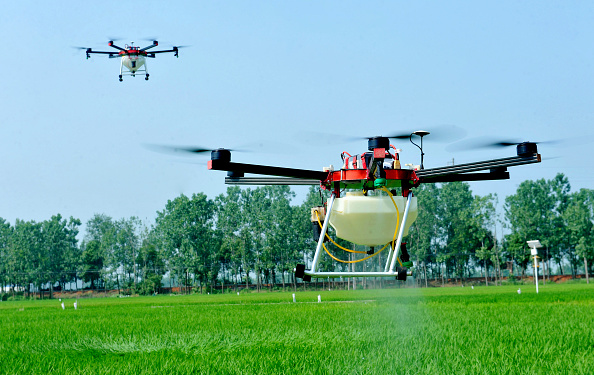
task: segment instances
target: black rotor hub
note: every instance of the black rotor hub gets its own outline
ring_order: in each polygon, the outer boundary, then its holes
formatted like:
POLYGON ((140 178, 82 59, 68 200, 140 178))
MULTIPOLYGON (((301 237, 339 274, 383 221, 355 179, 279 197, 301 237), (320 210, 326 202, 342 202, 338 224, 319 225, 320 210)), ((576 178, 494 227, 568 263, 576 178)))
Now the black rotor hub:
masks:
POLYGON ((372 151, 377 148, 383 148, 387 150, 390 148, 390 141, 388 137, 385 137, 380 136, 376 137, 373 137, 368 139, 368 151, 372 151))
POLYGON ((536 143, 528 142, 524 142, 517 145, 517 155, 520 156, 530 156, 537 153, 537 145, 536 143))
POLYGON ((219 148, 221 149, 212 150, 211 153, 211 160, 219 160, 223 162, 230 162, 231 158, 231 154, 230 150, 219 148))

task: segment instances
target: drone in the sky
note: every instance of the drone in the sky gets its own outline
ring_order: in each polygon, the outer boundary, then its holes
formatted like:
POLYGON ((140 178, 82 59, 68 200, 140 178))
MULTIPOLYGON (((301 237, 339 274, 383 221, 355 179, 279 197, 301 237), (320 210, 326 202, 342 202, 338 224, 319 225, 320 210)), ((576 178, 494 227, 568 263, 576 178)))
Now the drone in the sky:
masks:
POLYGON ((147 69, 146 58, 155 58, 158 53, 174 53, 175 58, 179 56, 179 49, 184 46, 173 46, 172 49, 146 52, 149 50, 158 46, 158 41, 154 40, 151 45, 141 48, 137 46, 134 46, 134 42, 130 42, 130 45, 125 44, 124 48, 115 45, 113 41, 109 41, 108 45, 117 51, 95 51, 90 48, 82 47, 78 47, 81 49, 86 49, 86 58, 89 59, 92 54, 106 54, 110 58, 121 58, 119 81, 123 81, 123 76, 128 75, 134 77, 138 72, 145 73, 145 80, 149 80, 149 74, 147 69))
POLYGON ((231 150, 222 148, 213 150, 206 148, 175 148, 176 151, 186 151, 196 153, 211 152, 211 159, 208 163, 208 169, 228 172, 224 183, 235 185, 317 185, 331 193, 325 205, 312 208, 311 219, 317 239, 317 246, 309 270, 304 263, 296 266, 295 276, 307 281, 312 278, 343 277, 395 277, 399 280, 405 280, 412 265, 403 238, 417 217, 417 202, 411 189, 425 183, 438 183, 460 181, 509 180, 508 167, 541 162, 536 142, 497 142, 493 146, 516 145, 517 156, 428 169, 423 166, 423 138, 431 133, 422 130, 400 135, 367 137, 368 150, 356 156, 343 151, 341 169, 335 169, 331 166, 320 171, 231 162, 231 150), (352 271, 324 272, 317 270, 323 249, 335 261, 346 263, 360 262, 377 255, 387 247, 389 251, 383 271, 352 271), (391 144, 390 139, 407 139, 421 150, 421 164, 416 166, 402 166, 400 162, 400 150, 391 144), (328 239, 343 250, 363 254, 363 258, 353 261, 342 260, 332 254, 324 244, 328 239), (336 236, 353 243, 370 247, 368 251, 354 251, 340 246, 327 235, 329 224, 335 229, 336 236), (384 193, 369 194, 373 191, 380 191, 384 193))

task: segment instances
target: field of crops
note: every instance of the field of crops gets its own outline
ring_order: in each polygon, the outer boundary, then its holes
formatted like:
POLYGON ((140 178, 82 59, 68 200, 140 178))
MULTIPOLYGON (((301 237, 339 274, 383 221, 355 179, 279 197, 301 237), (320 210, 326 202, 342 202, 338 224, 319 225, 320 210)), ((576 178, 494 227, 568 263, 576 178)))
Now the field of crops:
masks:
POLYGON ((74 300, 65 300, 65 311, 58 300, 0 302, 0 373, 15 374, 69 373, 74 374, 277 374, 594 374, 594 286, 583 284, 541 286, 539 295, 532 287, 524 285, 519 295, 517 286, 339 291, 296 292, 297 303, 292 303, 292 293, 268 293, 87 299, 79 300, 77 311, 73 306, 74 300))

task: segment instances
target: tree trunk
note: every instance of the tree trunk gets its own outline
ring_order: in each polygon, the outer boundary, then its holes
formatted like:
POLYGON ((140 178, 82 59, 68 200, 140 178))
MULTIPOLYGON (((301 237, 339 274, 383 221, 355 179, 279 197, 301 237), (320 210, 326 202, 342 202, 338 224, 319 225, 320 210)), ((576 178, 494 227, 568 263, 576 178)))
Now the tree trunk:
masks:
POLYGON ((255 271, 255 275, 256 279, 255 278, 256 291, 259 292, 259 288, 260 278, 259 271, 256 265, 254 271, 255 271))
POLYGON ((488 267, 486 259, 485 260, 485 268, 484 266, 485 272, 485 283, 487 287, 488 285, 488 267))
POLYGON ((424 260, 423 264, 424 276, 425 286, 426 288, 428 287, 427 272, 426 263, 424 260))

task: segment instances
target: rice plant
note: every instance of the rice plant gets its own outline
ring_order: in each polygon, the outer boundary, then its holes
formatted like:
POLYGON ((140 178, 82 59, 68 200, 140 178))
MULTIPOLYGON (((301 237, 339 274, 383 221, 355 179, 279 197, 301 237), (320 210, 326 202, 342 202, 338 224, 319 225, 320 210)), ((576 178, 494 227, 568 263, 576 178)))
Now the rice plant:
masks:
POLYGON ((268 293, 88 299, 78 301, 78 310, 73 307, 74 300, 64 300, 64 311, 58 300, 0 302, 0 374, 80 373, 87 374, 306 374, 546 374, 556 373, 589 374, 594 360, 594 290, 587 284, 541 286, 539 295, 526 285, 518 295, 516 287, 493 287, 297 292, 295 304, 290 293, 268 293))

